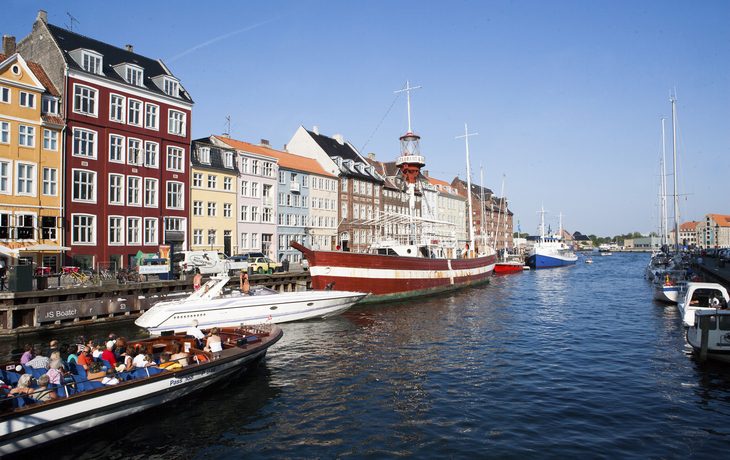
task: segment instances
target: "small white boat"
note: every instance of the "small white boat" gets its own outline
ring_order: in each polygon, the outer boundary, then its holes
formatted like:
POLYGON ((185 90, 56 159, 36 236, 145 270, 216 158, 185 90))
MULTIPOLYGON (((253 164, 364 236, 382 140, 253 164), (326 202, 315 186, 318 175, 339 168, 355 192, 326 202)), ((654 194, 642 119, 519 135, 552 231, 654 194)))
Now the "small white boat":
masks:
POLYGON ((683 270, 669 270, 664 272, 658 273, 652 281, 653 297, 657 300, 670 303, 677 303, 686 289, 687 279, 687 273, 683 270))
POLYGON ((709 310, 715 312, 716 308, 711 306, 710 302, 713 295, 719 299, 724 298, 726 304, 730 301, 730 297, 725 287, 717 283, 688 282, 685 293, 680 297, 677 305, 682 318, 683 324, 686 328, 692 326, 695 322, 695 312, 709 310))
POLYGON ((593 262, 592 258, 589 258, 585 260, 585 263, 593 263, 593 262))
POLYGON ((135 324, 146 329, 154 336, 167 331, 184 332, 189 328, 192 320, 197 320, 200 328, 207 329, 214 327, 232 327, 244 324, 278 323, 316 318, 324 318, 341 314, 369 293, 329 290, 317 291, 279 292, 263 287, 252 287, 249 295, 237 290, 223 290, 230 278, 222 273, 214 277, 185 299, 159 302, 137 319, 135 324))
POLYGON ((689 344, 695 351, 699 353, 701 349, 701 340, 702 332, 700 325, 703 318, 708 318, 709 322, 707 348, 707 357, 717 360, 726 362, 730 362, 730 310, 708 309, 709 310, 697 311, 694 317, 694 323, 687 329, 686 339, 689 344))
POLYGON ((609 256, 613 255, 612 252, 600 252, 601 256, 609 256))

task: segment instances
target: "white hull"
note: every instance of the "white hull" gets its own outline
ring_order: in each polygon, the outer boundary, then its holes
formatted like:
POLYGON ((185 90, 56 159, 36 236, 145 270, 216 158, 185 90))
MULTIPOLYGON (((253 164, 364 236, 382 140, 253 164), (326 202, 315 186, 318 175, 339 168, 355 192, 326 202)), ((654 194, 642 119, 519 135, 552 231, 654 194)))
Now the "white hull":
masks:
POLYGON ((185 332, 189 327, 192 320, 197 320, 200 328, 207 329, 214 327, 235 327, 242 324, 253 325, 265 323, 279 323, 318 318, 324 318, 341 314, 367 295, 368 293, 339 291, 306 291, 302 292, 274 293, 267 295, 242 295, 238 292, 224 297, 193 299, 158 303, 136 320, 135 324, 146 329, 155 336, 165 331, 185 332))
POLYGON ((678 309, 681 315, 684 327, 691 327, 695 322, 695 313, 700 310, 705 311, 716 311, 716 308, 710 306, 708 301, 710 293, 715 293, 716 297, 724 296, 726 302, 730 301, 730 297, 727 291, 722 285, 715 283, 701 283, 689 282, 685 292, 680 298, 677 303, 678 309))
MULTIPOLYGON (((707 312, 703 312, 697 316, 697 320, 702 316, 708 315, 716 320, 710 322, 710 329, 708 330, 707 357, 724 362, 730 362, 730 311, 726 310, 713 310, 707 312)), ((696 352, 700 352, 701 346, 701 338, 702 332, 699 326, 699 321, 696 321, 687 329, 686 339, 689 344, 696 352)))

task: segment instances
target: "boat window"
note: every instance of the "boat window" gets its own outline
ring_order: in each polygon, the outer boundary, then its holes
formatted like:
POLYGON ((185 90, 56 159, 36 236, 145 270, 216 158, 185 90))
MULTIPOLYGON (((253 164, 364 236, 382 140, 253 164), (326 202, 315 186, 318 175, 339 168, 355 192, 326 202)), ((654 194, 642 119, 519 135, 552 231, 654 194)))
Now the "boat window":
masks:
POLYGON ((720 315, 719 324, 719 329, 725 331, 729 331, 730 329, 730 315, 720 315))

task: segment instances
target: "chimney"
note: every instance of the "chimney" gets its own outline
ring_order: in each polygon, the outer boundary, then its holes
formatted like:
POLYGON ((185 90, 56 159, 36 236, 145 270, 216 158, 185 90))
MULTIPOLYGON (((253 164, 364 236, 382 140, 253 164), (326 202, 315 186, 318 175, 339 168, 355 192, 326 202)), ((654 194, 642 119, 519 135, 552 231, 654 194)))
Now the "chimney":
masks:
POLYGON ((427 170, 422 170, 422 174, 426 177, 428 177, 429 173, 429 171, 427 170))
POLYGON ((334 136, 333 134, 333 139, 335 139, 338 143, 342 145, 344 144, 344 140, 343 135, 339 134, 335 134, 334 136))
POLYGON ((287 148, 287 144, 284 144, 283 150, 284 152, 288 152, 287 148))
POLYGON ((266 146, 270 145, 269 141, 265 139, 261 139, 261 144, 264 145, 268 145, 266 146))
POLYGON ((39 10, 38 13, 38 17, 37 15, 36 21, 40 20, 41 21, 46 24, 47 24, 47 12, 43 10, 39 10))
POLYGON ((2 53, 8 57, 14 55, 16 52, 16 40, 14 36, 4 35, 2 39, 2 53))
POLYGON ((223 133, 221 136, 222 138, 229 139, 230 137, 231 136, 227 133, 223 133))
POLYGON ((313 132, 317 135, 319 135, 319 131, 318 126, 313 126, 313 132))
POLYGON ((373 153, 368 153, 368 159, 374 161, 375 161, 375 154, 373 153))
POLYGON ((128 45, 125 46, 125 50, 129 52, 133 52, 133 45, 126 44, 128 45))

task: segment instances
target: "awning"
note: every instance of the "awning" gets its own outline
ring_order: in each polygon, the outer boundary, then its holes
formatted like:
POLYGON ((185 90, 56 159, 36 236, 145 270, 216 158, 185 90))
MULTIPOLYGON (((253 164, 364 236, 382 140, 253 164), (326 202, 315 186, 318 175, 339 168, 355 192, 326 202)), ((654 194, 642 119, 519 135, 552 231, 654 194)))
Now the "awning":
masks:
POLYGON ((0 245, 0 254, 3 254, 8 255, 13 257, 17 257, 18 255, 18 250, 16 249, 11 249, 6 246, 2 245, 0 245))
POLYGON ((181 243, 185 241, 185 233, 181 231, 167 230, 169 231, 165 231, 165 235, 164 238, 166 243, 168 242, 177 243, 181 243))
POLYGON ((55 245, 49 244, 37 244, 20 248, 18 251, 23 252, 57 252, 68 251, 72 248, 55 245))

